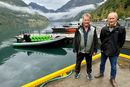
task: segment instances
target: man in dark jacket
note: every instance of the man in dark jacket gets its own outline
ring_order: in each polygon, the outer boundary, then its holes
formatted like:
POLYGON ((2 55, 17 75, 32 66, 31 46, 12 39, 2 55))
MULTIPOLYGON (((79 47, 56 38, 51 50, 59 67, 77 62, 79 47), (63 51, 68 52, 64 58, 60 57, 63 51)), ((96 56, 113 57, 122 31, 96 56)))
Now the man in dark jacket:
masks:
POLYGON ((120 25, 117 21, 118 17, 117 13, 116 12, 112 12, 108 14, 107 22, 108 22, 106 26, 102 28, 100 35, 101 45, 101 58, 100 69, 100 73, 95 76, 95 78, 103 77, 104 76, 105 66, 105 65, 107 58, 109 58, 111 66, 110 81, 112 83, 113 87, 118 87, 118 86, 115 80, 116 76, 116 70, 117 72, 116 68, 117 60, 120 50, 122 47, 125 41, 126 34, 125 27, 121 26, 120 25))
POLYGON ((96 29, 95 27, 90 25, 91 15, 87 13, 85 15, 84 13, 82 20, 83 18, 82 23, 82 25, 76 30, 74 40, 74 47, 73 51, 76 52, 77 56, 76 60, 75 73, 75 78, 78 78, 80 73, 80 67, 81 63, 85 56, 85 58, 87 63, 86 62, 87 67, 86 72, 87 70, 87 77, 88 79, 92 79, 92 74, 91 76, 92 68, 92 55, 96 54, 97 50, 97 45, 98 41, 97 36, 96 29))

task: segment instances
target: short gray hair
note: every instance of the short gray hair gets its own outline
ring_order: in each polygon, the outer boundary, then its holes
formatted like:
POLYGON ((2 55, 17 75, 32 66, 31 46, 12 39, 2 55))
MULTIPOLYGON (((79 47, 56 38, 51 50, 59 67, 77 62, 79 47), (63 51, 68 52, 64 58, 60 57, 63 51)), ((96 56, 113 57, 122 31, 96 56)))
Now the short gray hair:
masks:
POLYGON ((83 18, 85 16, 89 17, 91 20, 91 14, 89 13, 84 13, 82 17, 83 18))
POLYGON ((117 19, 118 19, 118 15, 117 12, 111 12, 108 14, 108 18, 112 13, 116 18, 117 19))

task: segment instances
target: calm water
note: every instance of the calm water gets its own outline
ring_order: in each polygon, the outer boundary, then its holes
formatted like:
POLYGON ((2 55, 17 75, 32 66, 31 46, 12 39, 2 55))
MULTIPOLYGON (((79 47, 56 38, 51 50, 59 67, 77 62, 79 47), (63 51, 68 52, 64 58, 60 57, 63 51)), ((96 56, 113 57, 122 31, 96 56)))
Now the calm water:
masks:
MULTIPOLYGON (((22 85, 46 75, 55 71, 61 69, 74 63, 75 63, 75 55, 72 51, 72 49, 71 45, 64 46, 60 47, 50 48, 15 48, 11 46, 11 43, 16 40, 13 37, 16 35, 20 34, 21 30, 23 31, 27 28, 19 27, 18 27, 0 26, 0 87, 19 87, 22 85)), ((51 32, 50 27, 54 25, 52 25, 44 29, 45 28, 31 29, 26 30, 29 31, 33 31, 36 33, 42 33, 45 31, 51 32)), ((130 51, 124 49, 123 52, 129 54, 130 54, 130 51)), ((57 23, 53 24, 56 25, 57 23)), ((98 23, 97 25, 99 25, 98 23)))
MULTIPOLYGON (((22 28, 16 28, 5 26, 0 26, 0 87, 19 87, 24 84, 37 79, 43 76, 53 72, 57 70, 61 69, 74 63, 75 61, 75 56, 73 52, 72 53, 72 48, 69 46, 58 47, 52 48, 15 48, 11 46, 11 43, 16 40, 12 37, 19 34, 20 34, 21 30, 23 31, 26 29, 22 28)), ((34 33, 44 32, 45 29, 41 29, 29 29, 26 31, 34 31, 34 33)), ((48 31, 50 27, 48 27, 46 31, 48 31)))

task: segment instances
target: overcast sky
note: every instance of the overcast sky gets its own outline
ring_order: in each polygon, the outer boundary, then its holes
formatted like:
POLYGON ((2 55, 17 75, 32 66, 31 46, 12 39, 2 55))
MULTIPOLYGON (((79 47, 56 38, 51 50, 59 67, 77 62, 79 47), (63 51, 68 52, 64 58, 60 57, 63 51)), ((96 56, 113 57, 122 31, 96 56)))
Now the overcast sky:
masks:
POLYGON ((69 1, 71 0, 23 0, 24 2, 28 4, 28 3, 33 2, 34 2, 43 6, 44 6, 49 9, 54 9, 55 10, 59 8, 63 5, 69 1))

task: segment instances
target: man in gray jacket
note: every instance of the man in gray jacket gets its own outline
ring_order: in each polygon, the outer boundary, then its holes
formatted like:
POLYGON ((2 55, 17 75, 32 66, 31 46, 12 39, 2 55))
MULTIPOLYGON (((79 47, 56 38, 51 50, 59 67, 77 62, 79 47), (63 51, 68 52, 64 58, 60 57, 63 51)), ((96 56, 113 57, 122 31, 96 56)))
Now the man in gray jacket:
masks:
POLYGON ((88 79, 92 79, 92 73, 91 75, 92 69, 92 55, 95 55, 97 51, 97 47, 98 41, 97 37, 96 28, 94 26, 90 25, 91 17, 92 16, 88 13, 87 13, 83 15, 82 19, 82 23, 80 27, 76 30, 75 34, 74 41, 73 45, 74 47, 73 51, 76 52, 77 56, 76 59, 75 74, 75 78, 78 78, 80 74, 80 69, 81 63, 85 56, 85 58, 87 63, 86 62, 87 67, 86 72, 87 70, 87 77, 88 79))

